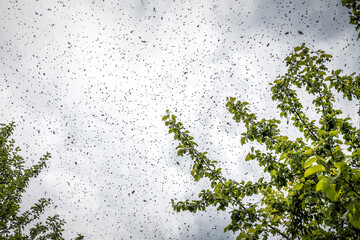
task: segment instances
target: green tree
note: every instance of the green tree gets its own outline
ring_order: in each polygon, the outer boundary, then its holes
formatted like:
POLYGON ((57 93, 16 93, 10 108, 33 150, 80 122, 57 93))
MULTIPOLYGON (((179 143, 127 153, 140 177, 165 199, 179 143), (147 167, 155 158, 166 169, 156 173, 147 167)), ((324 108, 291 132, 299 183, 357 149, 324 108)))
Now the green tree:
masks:
POLYGON ((358 31, 359 31, 358 35, 358 39, 360 39, 360 2, 359 0, 342 0, 342 5, 348 8, 352 12, 349 12, 350 16, 350 22, 348 23, 355 25, 355 29, 358 31))
MULTIPOLYGON (((59 215, 49 216, 44 223, 37 221, 44 212, 46 207, 52 203, 50 199, 43 198, 39 199, 37 203, 28 210, 20 214, 20 207, 22 196, 28 186, 30 179, 38 176, 42 169, 46 167, 46 161, 51 157, 49 153, 43 156, 37 164, 29 168, 24 167, 25 160, 17 153, 21 151, 19 147, 14 147, 14 139, 9 139, 12 134, 15 127, 14 123, 8 124, 0 124, 0 239, 54 239, 59 240, 63 239, 62 234, 64 230, 63 228, 65 221, 60 219, 59 215)), ((77 239, 83 239, 83 235, 78 235, 77 239)))
POLYGON ((291 118, 292 123, 299 131, 299 137, 294 140, 280 134, 279 125, 280 121, 276 119, 259 119, 255 114, 250 112, 247 102, 238 101, 231 97, 227 99, 226 107, 236 122, 241 122, 247 127, 241 138, 241 145, 255 141, 266 146, 266 151, 261 151, 252 147, 245 159, 246 161, 255 160, 263 169, 268 178, 259 178, 256 182, 228 180, 216 166, 217 162, 209 159, 206 152, 197 151, 197 145, 182 124, 168 110, 163 119, 170 132, 174 134, 174 139, 180 141, 176 151, 179 156, 188 155, 194 160, 191 174, 196 182, 202 178, 209 178, 212 187, 201 191, 198 200, 172 201, 173 210, 194 212, 204 210, 209 206, 216 206, 218 210, 229 210, 231 221, 224 231, 239 232, 238 239, 256 239, 276 235, 286 239, 360 239, 360 130, 353 126, 350 118, 342 118, 342 111, 334 107, 335 97, 332 91, 335 90, 349 100, 360 100, 360 76, 351 75, 341 75, 342 70, 330 71, 325 65, 333 57, 322 51, 311 52, 304 44, 295 49, 286 59, 288 70, 286 74, 277 78, 272 85, 273 100, 277 102, 277 107, 280 111, 280 117, 287 119, 291 118), (296 88, 304 88, 314 99, 312 103, 319 118, 312 120, 307 116, 297 94, 296 88), (255 195, 261 201, 244 204, 244 198, 255 195))

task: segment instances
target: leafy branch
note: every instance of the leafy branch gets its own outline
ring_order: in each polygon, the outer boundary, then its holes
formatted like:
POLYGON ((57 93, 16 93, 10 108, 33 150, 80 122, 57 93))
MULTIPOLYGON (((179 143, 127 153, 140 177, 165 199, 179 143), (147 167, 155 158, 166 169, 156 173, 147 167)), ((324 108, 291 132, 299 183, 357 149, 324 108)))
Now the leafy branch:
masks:
POLYGON ((210 178, 211 189, 203 190, 199 193, 200 200, 175 203, 172 199, 173 209, 179 211, 187 210, 193 212, 204 210, 211 205, 218 206, 218 210, 231 209, 231 222, 224 231, 241 231, 237 239, 266 239, 270 235, 279 235, 286 239, 360 239, 360 204, 358 187, 360 183, 360 131, 349 123, 350 118, 341 118, 342 111, 334 108, 334 95, 331 91, 332 87, 349 100, 360 99, 360 77, 355 75, 341 76, 341 70, 329 71, 325 64, 331 60, 332 56, 322 51, 311 52, 304 44, 295 49, 285 60, 289 71, 283 76, 277 77, 272 86, 273 100, 277 101, 281 117, 286 118, 290 115, 294 125, 303 136, 291 141, 287 136, 280 135, 279 125, 280 121, 276 119, 264 119, 258 120, 256 115, 248 110, 247 102, 237 101, 234 97, 227 98, 226 106, 236 122, 241 122, 247 127, 241 138, 241 144, 255 141, 266 146, 266 153, 252 148, 245 158, 246 161, 256 160, 270 176, 271 181, 265 182, 260 178, 256 183, 241 181, 227 180, 222 174, 221 170, 214 165, 218 162, 209 160, 206 156, 206 152, 202 153, 196 150, 197 145, 180 122, 176 122, 176 116, 167 111, 163 119, 176 140, 181 141, 177 147, 179 156, 190 155, 194 162, 191 173, 196 181, 204 177, 210 178), (295 90, 291 89, 293 86, 306 89, 308 93, 314 96, 313 104, 317 113, 321 115, 317 123, 306 115, 295 90), (260 203, 249 203, 248 206, 242 203, 245 196, 251 196, 255 194, 262 196, 260 203), (343 147, 352 154, 346 156, 343 147))

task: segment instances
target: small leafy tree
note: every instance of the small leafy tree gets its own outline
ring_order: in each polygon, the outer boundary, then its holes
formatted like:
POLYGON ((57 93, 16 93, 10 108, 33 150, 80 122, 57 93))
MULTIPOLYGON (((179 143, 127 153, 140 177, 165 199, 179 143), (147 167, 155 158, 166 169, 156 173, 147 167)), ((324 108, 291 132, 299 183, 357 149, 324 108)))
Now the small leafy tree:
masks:
MULTIPOLYGON (((51 216, 47 218, 45 223, 39 222, 32 224, 35 221, 44 213, 45 207, 51 204, 51 200, 44 198, 39 199, 37 203, 28 210, 20 214, 20 207, 22 195, 26 190, 30 179, 38 176, 42 169, 46 167, 46 161, 51 157, 49 153, 43 156, 37 164, 29 168, 24 167, 25 160, 18 154, 20 148, 14 146, 14 139, 9 139, 13 132, 15 126, 14 122, 9 124, 0 124, 0 239, 54 239, 58 240, 63 239, 62 234, 64 230, 63 227, 65 221, 59 218, 59 215, 51 216)), ((83 239, 83 236, 79 235, 76 239, 83 239)))
POLYGON ((246 157, 245 161, 256 160, 269 176, 269 182, 260 177, 256 182, 228 180, 216 166, 217 162, 209 159, 206 154, 197 150, 197 145, 182 124, 168 110, 163 119, 176 140, 180 142, 177 147, 179 156, 188 155, 194 160, 191 174, 197 182, 202 178, 209 178, 212 187, 201 191, 198 200, 172 201, 173 210, 194 212, 204 210, 209 206, 216 206, 218 210, 230 210, 231 221, 224 231, 239 232, 238 239, 266 239, 273 234, 286 239, 360 239, 360 130, 353 126, 349 118, 341 118, 342 111, 334 107, 335 96, 331 90, 335 90, 349 100, 360 100, 360 77, 353 74, 341 76, 341 70, 329 71, 325 64, 333 57, 322 51, 311 52, 304 44, 295 49, 286 59, 288 70, 284 76, 279 76, 272 85, 273 100, 278 103, 281 118, 291 118, 293 124, 299 131, 299 137, 294 140, 280 134, 279 125, 280 121, 276 119, 258 119, 256 115, 249 110, 247 102, 238 101, 231 97, 227 99, 226 106, 235 121, 244 123, 247 132, 242 133, 241 144, 255 141, 266 146, 266 151, 256 150, 253 146, 246 157), (296 90, 292 87, 303 88, 314 98, 313 102, 316 112, 320 117, 316 120, 312 120, 307 116, 299 99, 296 90), (245 204, 243 199, 257 194, 261 204, 253 202, 245 204))

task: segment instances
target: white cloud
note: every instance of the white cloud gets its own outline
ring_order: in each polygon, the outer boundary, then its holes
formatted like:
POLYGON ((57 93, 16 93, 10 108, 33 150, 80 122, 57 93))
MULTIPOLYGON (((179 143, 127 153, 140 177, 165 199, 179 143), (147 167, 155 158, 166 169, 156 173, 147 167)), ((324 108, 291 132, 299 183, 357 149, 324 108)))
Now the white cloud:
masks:
MULTIPOLYGON (((227 96, 236 96, 251 103, 251 109, 264 117, 273 117, 275 105, 270 99, 268 83, 285 71, 284 58, 294 46, 304 42, 316 49, 324 49, 335 56, 334 66, 350 72, 357 70, 359 48, 354 39, 356 34, 352 26, 348 26, 346 11, 337 1, 323 1, 320 6, 279 1, 274 5, 264 1, 212 1, 200 2, 156 1, 48 1, 40 0, 35 3, 3 2, 0 9, 3 14, 0 23, 0 72, 4 73, 0 85, 0 122, 17 121, 16 140, 22 147, 26 156, 34 159, 49 150, 53 155, 41 189, 53 193, 58 208, 53 211, 62 213, 68 222, 67 227, 70 231, 83 233, 93 239, 127 239, 131 236, 135 239, 171 238, 176 239, 208 239, 207 234, 216 239, 231 235, 223 235, 221 227, 213 228, 219 224, 223 226, 231 219, 211 218, 217 214, 211 210, 203 216, 184 213, 174 215, 169 202, 174 197, 182 199, 198 192, 205 184, 196 185, 190 177, 191 158, 176 158, 175 143, 160 118, 168 108, 175 112, 189 129, 202 149, 208 151, 210 156, 221 161, 227 174, 234 176, 256 169, 253 165, 242 164, 246 152, 240 145, 240 129, 223 107, 227 96)), ((30 189, 36 192, 36 186, 30 189)))

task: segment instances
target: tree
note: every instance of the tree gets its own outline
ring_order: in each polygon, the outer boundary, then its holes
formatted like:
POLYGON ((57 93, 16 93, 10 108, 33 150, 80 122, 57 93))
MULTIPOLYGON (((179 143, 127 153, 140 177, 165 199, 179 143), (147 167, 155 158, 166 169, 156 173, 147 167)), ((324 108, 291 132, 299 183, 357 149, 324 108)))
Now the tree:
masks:
POLYGON ((360 39, 360 2, 357 0, 342 0, 342 5, 348 8, 352 12, 349 12, 350 16, 350 22, 348 23, 355 25, 355 29, 358 31, 359 31, 357 40, 358 39, 360 39))
POLYGON ((221 169, 216 167, 217 162, 209 159, 206 152, 199 152, 194 139, 172 113, 168 109, 163 119, 179 144, 176 149, 178 156, 189 155, 193 161, 191 174, 196 182, 202 178, 209 178, 212 187, 201 191, 198 200, 172 201, 173 210, 195 212, 204 210, 209 206, 216 206, 218 210, 230 210, 231 222, 223 231, 239 232, 238 239, 266 239, 273 234, 286 239, 360 239, 360 130, 353 126, 350 118, 341 117, 342 111, 334 107, 335 97, 332 91, 336 90, 349 100, 360 100, 360 77, 353 74, 341 76, 342 70, 329 71, 325 64, 333 57, 322 51, 311 52, 304 44, 299 46, 285 59, 288 70, 286 74, 277 78, 272 85, 272 99, 276 102, 282 118, 291 118, 293 124, 299 131, 299 137, 294 140, 280 134, 279 125, 280 121, 276 119, 258 119, 257 115, 250 112, 247 102, 237 101, 232 96, 227 99, 226 107, 236 122, 242 122, 246 128, 246 132, 242 133, 241 144, 255 141, 266 146, 266 151, 256 150, 253 146, 246 157, 245 161, 256 160, 270 179, 260 178, 255 182, 227 179, 222 173, 221 169), (307 116, 295 90, 291 87, 304 88, 314 99, 313 104, 319 119, 313 121, 307 116), (245 204, 244 198, 256 195, 262 204, 252 202, 245 204))
MULTIPOLYGON (((51 199, 42 198, 33 206, 27 211, 20 213, 20 207, 22 195, 28 186, 30 179, 38 176, 42 169, 46 167, 46 161, 51 157, 49 153, 45 154, 38 163, 29 168, 24 167, 25 160, 17 153, 21 151, 19 147, 14 147, 14 139, 9 139, 12 134, 15 127, 14 123, 8 124, 0 124, 0 210, 0 239, 54 239, 59 240, 63 239, 62 235, 63 231, 64 220, 60 219, 59 215, 49 216, 44 223, 37 221, 44 212, 46 207, 51 203, 51 199), (35 224, 32 222, 38 222, 35 224), (27 235, 25 232, 29 232, 27 235)), ((76 239, 83 239, 83 236, 79 234, 76 239)))

